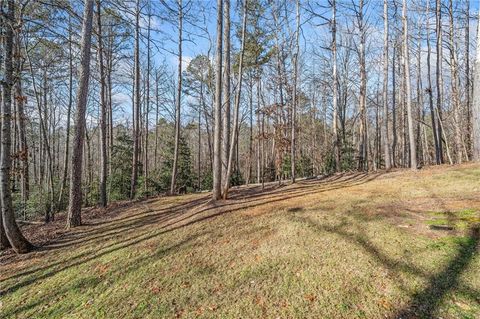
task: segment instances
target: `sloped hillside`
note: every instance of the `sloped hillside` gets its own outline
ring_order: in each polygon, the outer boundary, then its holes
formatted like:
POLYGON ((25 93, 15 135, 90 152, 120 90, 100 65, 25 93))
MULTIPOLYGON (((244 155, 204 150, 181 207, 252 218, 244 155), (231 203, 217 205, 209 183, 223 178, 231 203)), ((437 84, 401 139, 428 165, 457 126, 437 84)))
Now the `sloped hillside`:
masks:
POLYGON ((87 212, 86 225, 66 233, 61 220, 50 226, 29 225, 24 230, 31 236, 48 233, 51 240, 34 253, 22 256, 7 254, 1 257, 0 285, 1 297, 0 314, 2 318, 301 318, 480 318, 480 259, 479 255, 480 191, 480 165, 469 164, 455 167, 437 167, 416 172, 400 171, 385 173, 335 175, 327 178, 300 181, 294 185, 269 185, 263 190, 257 185, 236 189, 228 201, 212 204, 208 193, 154 199, 111 207, 104 211, 87 212))

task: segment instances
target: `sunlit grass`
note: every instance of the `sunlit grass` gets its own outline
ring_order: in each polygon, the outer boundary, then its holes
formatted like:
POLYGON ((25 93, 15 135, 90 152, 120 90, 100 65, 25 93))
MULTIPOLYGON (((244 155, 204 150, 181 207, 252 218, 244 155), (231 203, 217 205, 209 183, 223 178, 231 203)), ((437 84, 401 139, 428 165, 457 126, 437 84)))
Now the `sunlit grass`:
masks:
POLYGON ((1 300, 0 317, 37 318, 386 318, 407 317, 480 318, 480 258, 478 254, 478 238, 470 231, 476 224, 480 207, 479 166, 468 165, 460 167, 385 174, 334 176, 324 181, 304 181, 295 185, 267 191, 256 190, 243 198, 241 190, 237 199, 212 206, 204 194, 165 198, 143 202, 126 211, 112 222, 95 226, 84 226, 69 237, 59 240, 55 249, 41 251, 1 266, 0 280, 1 300), (443 223, 447 221, 456 225, 453 231, 434 230, 428 226, 432 223, 443 223))

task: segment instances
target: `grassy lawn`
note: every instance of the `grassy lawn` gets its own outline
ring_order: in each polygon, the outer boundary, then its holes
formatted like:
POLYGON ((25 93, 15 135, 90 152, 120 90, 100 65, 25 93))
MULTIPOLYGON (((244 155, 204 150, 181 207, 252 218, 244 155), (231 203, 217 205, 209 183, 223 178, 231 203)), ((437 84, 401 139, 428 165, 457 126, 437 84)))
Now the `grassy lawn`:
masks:
POLYGON ((68 233, 59 235, 37 252, 24 256, 3 255, 0 260, 0 318, 357 318, 480 318, 480 265, 478 224, 480 220, 480 165, 469 164, 455 167, 440 167, 413 172, 401 171, 389 173, 336 175, 325 179, 300 181, 296 184, 282 187, 270 184, 263 192, 259 186, 244 187, 232 192, 232 200, 211 204, 207 193, 147 200, 115 209, 115 214, 88 220, 88 224, 68 233))

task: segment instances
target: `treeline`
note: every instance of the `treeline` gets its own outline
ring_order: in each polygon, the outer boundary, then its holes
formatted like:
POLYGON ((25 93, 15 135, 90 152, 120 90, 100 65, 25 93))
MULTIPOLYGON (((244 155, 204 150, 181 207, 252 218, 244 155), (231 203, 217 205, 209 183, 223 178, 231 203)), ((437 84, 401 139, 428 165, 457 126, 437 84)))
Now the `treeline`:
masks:
POLYGON ((21 253, 34 249, 18 228, 17 221, 41 218, 47 223, 53 221, 58 212, 67 210, 67 228, 81 225, 81 207, 95 206, 105 207, 112 201, 197 191, 212 191, 213 200, 227 199, 230 186, 255 183, 275 182, 345 171, 370 171, 400 167, 417 169, 425 165, 462 163, 480 157, 480 102, 475 85, 480 79, 474 71, 475 57, 477 13, 469 1, 439 0, 329 1, 243 0, 232 1, 154 0, 74 0, 52 1, 1 0, 1 171, 0 192, 2 211, 0 228, 1 250, 10 247, 21 253))

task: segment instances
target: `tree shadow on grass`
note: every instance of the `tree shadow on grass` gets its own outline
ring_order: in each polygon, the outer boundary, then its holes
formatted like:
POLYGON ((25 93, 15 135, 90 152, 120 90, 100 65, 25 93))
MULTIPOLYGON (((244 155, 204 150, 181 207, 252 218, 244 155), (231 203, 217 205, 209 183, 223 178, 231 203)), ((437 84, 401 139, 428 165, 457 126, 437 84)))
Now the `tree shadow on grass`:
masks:
MULTIPOLYGON (((208 201, 205 197, 189 202, 172 205, 165 209, 155 210, 148 209, 133 216, 126 215, 122 218, 118 218, 112 223, 108 222, 104 225, 97 226, 95 230, 88 231, 85 235, 77 233, 71 238, 64 239, 60 242, 52 242, 50 246, 60 253, 62 249, 71 249, 78 246, 83 247, 87 244, 99 244, 94 247, 88 247, 85 251, 65 259, 59 258, 54 262, 47 265, 23 271, 3 279, 3 281, 18 279, 15 283, 0 290, 0 295, 14 292, 21 288, 31 285, 39 280, 43 280, 63 271, 103 256, 184 227, 215 218, 225 214, 278 202, 282 202, 312 194, 319 193, 361 185, 377 178, 380 174, 352 174, 344 178, 336 177, 334 181, 325 180, 319 181, 311 180, 298 183, 291 188, 273 189, 269 191, 258 193, 250 198, 241 201, 237 200, 232 200, 204 206, 199 209, 191 209, 204 204, 208 201), (116 236, 121 236, 120 239, 106 245, 104 241, 116 236), (153 233, 151 227, 155 227, 153 233)), ((241 198, 242 190, 234 190, 235 195, 241 198)))
POLYGON ((472 228, 466 241, 460 243, 457 253, 443 270, 430 278, 428 286, 421 291, 413 295, 409 304, 395 314, 392 318, 432 318, 447 293, 458 288, 459 282, 459 278, 463 271, 468 267, 472 260, 478 252, 480 237, 480 226, 477 225, 472 228))
MULTIPOLYGON (((197 222, 214 217, 222 214, 288 200, 314 193, 318 193, 360 185, 377 178, 380 174, 352 174, 337 182, 340 177, 336 177, 335 180, 319 181, 303 181, 289 189, 279 189, 272 187, 265 191, 257 190, 253 195, 250 189, 238 189, 233 191, 231 200, 215 203, 209 203, 209 196, 155 210, 148 209, 134 214, 129 214, 113 221, 108 221, 92 229, 82 229, 71 235, 51 243, 46 249, 57 249, 92 242, 119 235, 124 236, 136 231, 140 227, 157 224, 163 229, 181 224, 193 218, 193 222, 197 222), (245 193, 251 194, 243 200, 245 193)), ((193 223, 188 221, 187 225, 193 223)))
MULTIPOLYGON (((471 228, 470 233, 466 240, 460 243, 456 254, 442 271, 433 275, 415 266, 403 261, 392 258, 370 242, 364 231, 360 227, 358 232, 347 231, 343 228, 349 224, 344 221, 336 226, 328 226, 319 224, 311 218, 297 215, 292 217, 295 221, 305 223, 311 227, 316 232, 325 232, 338 235, 349 242, 360 247, 382 265, 386 267, 388 272, 393 276, 400 272, 408 273, 428 280, 428 285, 423 290, 413 294, 409 303, 401 309, 395 312, 390 318, 397 319, 433 318, 444 297, 451 291, 455 290, 460 294, 464 295, 473 300, 480 301, 480 292, 460 284, 459 279, 463 271, 468 268, 472 260, 476 255, 480 246, 480 225, 475 225, 471 228)), ((398 283, 404 291, 409 290, 398 283)))
MULTIPOLYGON (((73 282, 69 282, 61 287, 50 292, 43 293, 38 299, 32 302, 25 302, 23 306, 6 309, 2 314, 4 318, 17 316, 22 313, 26 312, 40 305, 45 304, 59 297, 72 291, 80 289, 87 290, 91 288, 94 288, 103 282, 102 278, 98 277, 94 273, 87 277, 76 278, 73 282)), ((160 248, 147 257, 140 257, 131 261, 128 267, 116 269, 116 272, 122 271, 122 273, 127 273, 136 271, 142 267, 176 252, 180 249, 185 249, 192 245, 196 239, 209 233, 210 232, 201 232, 194 235, 191 235, 169 246, 160 248)), ((37 281, 43 278, 35 278, 37 281)))

